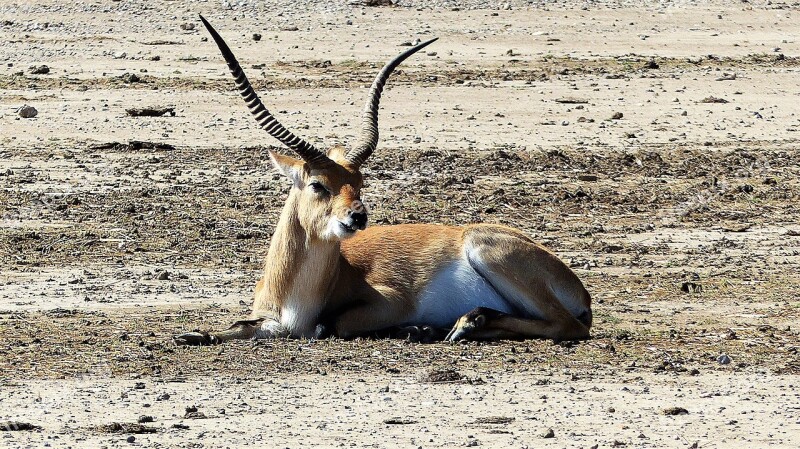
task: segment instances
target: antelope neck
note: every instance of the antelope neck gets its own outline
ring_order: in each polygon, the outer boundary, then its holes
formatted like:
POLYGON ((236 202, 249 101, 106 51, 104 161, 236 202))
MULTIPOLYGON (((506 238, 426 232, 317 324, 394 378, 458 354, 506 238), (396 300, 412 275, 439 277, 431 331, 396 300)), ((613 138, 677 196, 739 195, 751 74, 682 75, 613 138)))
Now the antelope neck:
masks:
POLYGON ((304 335, 312 331, 317 317, 324 307, 339 268, 340 246, 339 241, 324 241, 310 234, 301 224, 298 211, 299 195, 292 191, 283 210, 271 241, 265 266, 264 277, 266 293, 271 297, 281 317, 281 323, 296 335, 304 335))

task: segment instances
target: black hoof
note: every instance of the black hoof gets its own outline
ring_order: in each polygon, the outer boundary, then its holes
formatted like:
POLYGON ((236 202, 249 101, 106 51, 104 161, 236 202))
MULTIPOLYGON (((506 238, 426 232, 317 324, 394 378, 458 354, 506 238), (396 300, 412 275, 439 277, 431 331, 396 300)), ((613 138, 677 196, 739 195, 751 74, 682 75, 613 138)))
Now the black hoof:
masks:
POLYGON ((504 313, 496 310, 484 307, 477 307, 460 318, 445 338, 445 341, 456 342, 469 337, 475 331, 485 326, 488 321, 504 315, 504 313))
POLYGON ((188 332, 179 335, 173 336, 173 340, 177 346, 198 346, 213 345, 219 343, 218 338, 206 332, 188 332))
POLYGON ((319 323, 316 327, 314 333, 314 339, 321 340, 330 338, 334 337, 334 331, 333 326, 323 323, 319 323))

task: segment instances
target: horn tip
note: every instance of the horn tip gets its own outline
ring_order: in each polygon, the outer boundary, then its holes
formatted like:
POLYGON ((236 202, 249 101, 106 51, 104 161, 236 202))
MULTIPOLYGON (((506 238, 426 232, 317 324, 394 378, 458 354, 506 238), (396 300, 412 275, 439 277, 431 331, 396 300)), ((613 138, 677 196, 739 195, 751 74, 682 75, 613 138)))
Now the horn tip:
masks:
POLYGON ((201 21, 206 28, 207 29, 212 28, 209 22, 204 18, 202 14, 198 14, 199 17, 201 21))

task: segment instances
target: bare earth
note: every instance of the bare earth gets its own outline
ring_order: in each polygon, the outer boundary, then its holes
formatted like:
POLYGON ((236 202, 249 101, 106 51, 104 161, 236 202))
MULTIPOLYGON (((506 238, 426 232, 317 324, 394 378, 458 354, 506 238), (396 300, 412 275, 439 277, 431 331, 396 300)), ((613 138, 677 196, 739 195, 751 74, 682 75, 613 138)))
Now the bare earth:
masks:
POLYGON ((798 5, 784 2, 628 2, 612 7, 580 2, 481 2, 402 2, 398 7, 365 7, 334 2, 205 2, 175 1, 0 2, 0 447, 426 447, 800 447, 800 277, 800 37, 798 5), (258 341, 199 348, 175 347, 170 336, 183 330, 221 328, 247 315, 251 292, 288 186, 270 170, 264 154, 273 141, 256 127, 230 82, 223 62, 196 17, 202 12, 228 41, 266 102, 288 127, 322 146, 351 142, 358 129, 356 118, 376 69, 415 39, 438 36, 441 40, 406 62, 390 81, 382 103, 380 148, 368 164, 365 195, 372 224, 500 222, 522 228, 571 264, 593 294, 595 318, 592 341, 564 344, 541 341, 419 345, 399 340, 258 341), (125 108, 175 107, 175 116, 129 117, 125 108), (16 110, 25 103, 39 110, 35 118, 20 118, 16 110), (49 73, 31 74, 29 66, 48 65, 49 73))

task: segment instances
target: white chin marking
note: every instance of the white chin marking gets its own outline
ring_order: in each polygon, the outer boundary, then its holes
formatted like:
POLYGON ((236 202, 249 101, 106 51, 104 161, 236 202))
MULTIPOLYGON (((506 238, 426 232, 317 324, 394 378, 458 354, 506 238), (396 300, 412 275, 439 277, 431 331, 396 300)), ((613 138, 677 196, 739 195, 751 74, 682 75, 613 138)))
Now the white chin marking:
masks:
POLYGON ((343 240, 353 236, 356 232, 351 232, 345 229, 341 224, 339 220, 335 217, 331 217, 327 225, 325 233, 323 236, 324 239, 329 240, 343 240))

